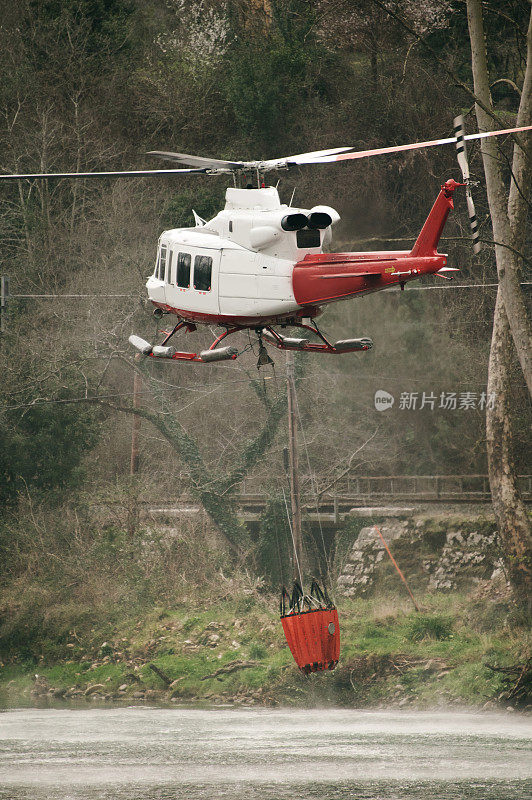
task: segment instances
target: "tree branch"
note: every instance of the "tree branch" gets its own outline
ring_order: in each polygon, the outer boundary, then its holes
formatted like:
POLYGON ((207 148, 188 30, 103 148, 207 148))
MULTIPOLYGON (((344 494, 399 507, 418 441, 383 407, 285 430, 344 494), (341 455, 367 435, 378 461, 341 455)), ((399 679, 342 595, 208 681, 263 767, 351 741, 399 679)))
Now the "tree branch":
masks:
POLYGON ((272 405, 265 422, 259 434, 249 442, 243 451, 236 466, 230 473, 226 479, 218 483, 219 488, 227 491, 228 488, 241 482, 273 442, 279 424, 286 412, 287 404, 286 396, 282 394, 272 405))
POLYGON ((326 492, 347 474, 348 474, 351 468, 353 458, 362 450, 366 447, 366 446, 376 435, 378 431, 378 427, 371 436, 358 448, 353 453, 349 459, 347 468, 336 478, 326 486, 322 489, 317 492, 318 498, 326 492))
MULTIPOLYGON (((444 60, 440 58, 436 51, 406 22, 402 16, 388 8, 382 0, 371 0, 374 4, 391 17, 402 27, 418 40, 421 45, 427 50, 440 66, 462 90, 468 94, 470 98, 474 100, 495 123, 501 129, 506 129, 506 123, 466 84, 459 78, 455 72, 448 67, 444 60)), ((508 134, 520 148, 526 153, 526 146, 516 134, 508 134)))

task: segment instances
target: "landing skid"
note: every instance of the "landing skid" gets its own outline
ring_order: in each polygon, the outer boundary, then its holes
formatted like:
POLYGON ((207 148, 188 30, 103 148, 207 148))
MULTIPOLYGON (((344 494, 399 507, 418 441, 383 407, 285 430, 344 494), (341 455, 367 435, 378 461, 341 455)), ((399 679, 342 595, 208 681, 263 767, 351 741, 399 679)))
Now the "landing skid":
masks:
POLYGON ((274 345, 279 349, 286 350, 292 350, 306 352, 340 354, 350 352, 365 351, 372 348, 373 344, 372 340, 368 338, 351 339, 339 340, 332 345, 319 330, 315 324, 313 326, 302 323, 295 323, 291 326, 308 330, 317 336, 322 340, 322 344, 313 343, 305 338, 284 337, 272 328, 268 326, 263 329, 263 336, 266 341, 274 345))
POLYGON ((166 345, 171 337, 181 329, 196 330, 192 324, 180 320, 171 332, 167 334, 161 345, 152 345, 136 335, 131 335, 128 340, 136 349, 144 355, 159 359, 179 360, 202 363, 211 363, 217 361, 237 359, 238 351, 237 347, 228 346, 216 349, 219 343, 227 336, 242 329, 238 327, 229 328, 219 336, 215 340, 209 349, 197 353, 176 351, 174 347, 166 345))
MULTIPOLYGON (((160 359, 178 360, 202 363, 209 363, 225 360, 235 360, 239 353, 237 348, 231 346, 217 347, 227 336, 249 328, 241 326, 228 327, 221 335, 217 337, 209 349, 196 353, 176 351, 168 342, 174 334, 183 329, 194 330, 196 326, 181 320, 166 336, 161 345, 152 345, 135 334, 129 337, 129 341, 138 351, 147 356, 160 359)), ((307 338, 286 337, 282 335, 271 326, 266 326, 256 329, 259 339, 261 350, 263 340, 282 350, 288 350, 304 352, 340 354, 351 352, 366 351, 373 346, 372 340, 368 338, 351 339, 339 340, 333 344, 328 341, 315 324, 313 326, 296 322, 290 326, 308 330, 321 339, 321 344, 313 343, 307 338)), ((261 362, 268 363, 268 359, 261 362)))

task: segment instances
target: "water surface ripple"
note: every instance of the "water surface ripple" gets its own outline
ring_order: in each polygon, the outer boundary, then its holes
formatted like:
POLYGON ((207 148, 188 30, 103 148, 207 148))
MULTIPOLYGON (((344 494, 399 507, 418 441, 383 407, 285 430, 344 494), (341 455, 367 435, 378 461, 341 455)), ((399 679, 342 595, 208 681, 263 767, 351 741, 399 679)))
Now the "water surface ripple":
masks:
POLYGON ((212 800, 288 800, 334 800, 348 798, 363 800, 532 800, 532 718, 510 714, 430 713, 321 709, 305 710, 136 708, 71 710, 29 709, 0 712, 0 800, 212 800))

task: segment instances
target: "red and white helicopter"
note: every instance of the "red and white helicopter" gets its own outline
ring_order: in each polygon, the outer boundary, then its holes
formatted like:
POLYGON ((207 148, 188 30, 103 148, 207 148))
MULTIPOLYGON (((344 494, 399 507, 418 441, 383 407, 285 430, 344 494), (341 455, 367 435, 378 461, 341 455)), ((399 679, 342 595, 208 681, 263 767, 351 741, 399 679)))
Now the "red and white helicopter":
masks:
POLYGON ((13 179, 165 175, 188 173, 233 175, 234 186, 227 189, 225 208, 207 222, 194 212, 196 227, 167 230, 160 235, 155 270, 145 284, 156 315, 176 315, 177 323, 156 346, 133 334, 128 341, 139 351, 149 357, 206 363, 238 357, 237 347, 218 345, 231 334, 246 329, 255 331, 260 341, 259 364, 269 362, 263 341, 285 350, 338 354, 371 349, 373 342, 369 338, 344 339, 331 344, 314 323, 327 304, 388 288, 431 274, 447 277, 457 269, 447 267, 447 256, 436 249, 458 186, 465 185, 476 252, 480 247, 465 150, 465 140, 529 130, 532 126, 464 135, 463 118, 455 118, 455 137, 363 151, 342 147, 264 161, 226 161, 154 150, 151 154, 188 167, 163 170, 2 175, 0 179, 13 179), (265 173, 306 164, 324 164, 452 143, 456 144, 464 181, 461 185, 451 178, 444 183, 412 250, 338 253, 322 252, 332 239, 332 227, 341 219, 335 210, 321 204, 305 210, 281 204, 276 187, 265 187, 265 173), (193 331, 199 323, 224 328, 209 349, 198 353, 177 351, 168 341, 180 330, 193 331), (278 329, 298 327, 308 335, 298 338, 284 336, 278 329))

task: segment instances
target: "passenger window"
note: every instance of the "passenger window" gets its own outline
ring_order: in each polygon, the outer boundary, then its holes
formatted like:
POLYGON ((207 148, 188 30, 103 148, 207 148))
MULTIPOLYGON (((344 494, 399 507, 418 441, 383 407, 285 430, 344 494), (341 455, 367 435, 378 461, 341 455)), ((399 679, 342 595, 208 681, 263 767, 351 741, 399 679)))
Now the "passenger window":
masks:
POLYGON ((296 234, 297 248, 311 248, 320 247, 321 241, 319 229, 313 229, 303 228, 305 229, 298 230, 296 234))
POLYGON ((159 272, 158 276, 159 280, 164 281, 166 272, 166 266, 167 250, 166 245, 162 245, 160 250, 159 265, 159 272))
POLYGON ((178 287, 185 288, 190 288, 191 255, 188 253, 183 253, 179 252, 177 259, 177 266, 176 283, 178 287))
POLYGON ((211 257, 202 255, 195 256, 194 269, 194 289, 201 291, 210 291, 211 287, 212 259, 211 257))

